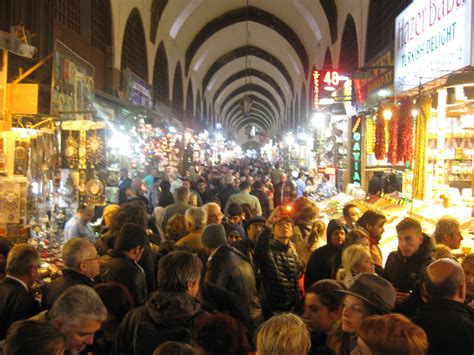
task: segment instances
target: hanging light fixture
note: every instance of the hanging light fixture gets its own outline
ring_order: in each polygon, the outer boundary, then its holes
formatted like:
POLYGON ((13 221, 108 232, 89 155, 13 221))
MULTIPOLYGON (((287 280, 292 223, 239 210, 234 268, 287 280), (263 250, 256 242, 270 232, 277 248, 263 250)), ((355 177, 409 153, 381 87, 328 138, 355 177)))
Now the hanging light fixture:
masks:
MULTIPOLYGON (((249 32, 249 0, 246 0, 246 18, 245 35, 246 33, 245 48, 246 53, 245 56, 245 86, 249 85, 250 80, 249 65, 249 56, 248 45, 250 33, 249 32)), ((248 94, 246 89, 244 96, 240 103, 242 113, 243 113, 244 117, 248 117, 250 113, 252 106, 253 102, 248 94)))

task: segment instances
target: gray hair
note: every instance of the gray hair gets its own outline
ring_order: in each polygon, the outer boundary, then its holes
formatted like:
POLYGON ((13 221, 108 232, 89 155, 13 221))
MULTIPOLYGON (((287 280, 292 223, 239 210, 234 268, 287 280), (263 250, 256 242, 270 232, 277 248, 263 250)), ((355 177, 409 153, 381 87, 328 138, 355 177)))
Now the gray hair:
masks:
POLYGON ((40 257, 38 252, 35 247, 29 244, 25 243, 15 244, 8 254, 6 268, 5 270, 7 275, 16 275, 20 276, 29 274, 32 266, 40 266, 40 257))
POLYGON ((163 257, 159 262, 157 277, 157 282, 158 288, 170 291, 187 291, 188 283, 196 281, 200 279, 203 266, 202 262, 197 256, 186 251, 175 251, 177 252, 172 252, 163 257))
POLYGON ((88 253, 91 246, 93 247, 92 243, 88 240, 84 238, 71 238, 62 248, 62 258, 66 267, 70 269, 77 270, 80 263, 89 257, 88 253))
POLYGON ((190 222, 192 225, 194 229, 201 229, 205 227, 207 222, 207 213, 203 208, 199 207, 192 207, 188 209, 187 209, 185 213, 185 217, 186 221, 190 222))
POLYGON ((444 216, 438 220, 433 236, 435 239, 437 243, 439 243, 443 241, 445 237, 445 235, 450 235, 458 231, 460 227, 459 221, 455 218, 451 216, 444 216))
POLYGON ((186 187, 182 186, 178 188, 177 188, 175 192, 176 196, 176 200, 187 203, 187 202, 189 199, 190 194, 190 190, 186 187))
POLYGON ((209 209, 209 207, 214 207, 219 209, 220 211, 221 207, 218 203, 212 202, 208 202, 208 203, 203 205, 202 207, 206 214, 207 215, 208 215, 209 209))
POLYGON ((82 285, 76 285, 66 290, 54 303, 49 314, 51 321, 60 321, 68 326, 77 325, 80 321, 87 320, 101 322, 105 321, 107 317, 107 310, 99 296, 93 288, 82 285))

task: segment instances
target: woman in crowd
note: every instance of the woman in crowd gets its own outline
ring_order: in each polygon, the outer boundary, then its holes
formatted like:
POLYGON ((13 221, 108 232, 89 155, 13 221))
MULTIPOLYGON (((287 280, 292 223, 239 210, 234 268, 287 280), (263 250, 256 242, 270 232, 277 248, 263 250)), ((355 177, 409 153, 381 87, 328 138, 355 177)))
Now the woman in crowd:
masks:
POLYGON ((428 341, 427 336, 423 329, 416 325, 403 315, 399 314, 387 314, 387 315, 367 317, 362 323, 358 333, 357 346, 355 354, 366 355, 396 355, 400 354, 419 355, 426 355, 428 350, 428 341))
POLYGON ((343 253, 342 258, 342 266, 337 272, 336 276, 336 280, 342 282, 347 288, 351 287, 354 282, 356 277, 362 273, 375 274, 374 264, 372 261, 369 249, 361 245, 352 245, 346 249, 343 253))
POLYGON ((166 225, 165 234, 165 238, 174 242, 176 242, 187 234, 186 222, 185 218, 183 214, 176 214, 171 217, 168 221, 166 225))
POLYGON ((354 283, 347 291, 343 290, 339 291, 345 295, 342 311, 342 318, 340 322, 329 335, 328 343, 334 353, 340 355, 350 354, 355 347, 360 326, 363 320, 370 315, 379 315, 391 313, 395 306, 396 294, 395 290, 389 282, 379 276, 368 274, 361 274, 354 283))

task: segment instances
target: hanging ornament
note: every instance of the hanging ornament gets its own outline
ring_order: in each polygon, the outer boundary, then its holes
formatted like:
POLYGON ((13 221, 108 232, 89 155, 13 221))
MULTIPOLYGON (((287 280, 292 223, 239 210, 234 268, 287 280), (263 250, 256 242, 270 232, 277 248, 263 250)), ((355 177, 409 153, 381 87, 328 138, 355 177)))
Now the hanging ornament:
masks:
POLYGON ((66 140, 66 146, 64 154, 66 158, 66 161, 70 169, 71 168, 76 168, 79 162, 79 145, 72 135, 72 131, 70 129, 68 137, 66 140))
POLYGON ((91 206, 103 205, 105 201, 105 197, 104 193, 105 189, 104 185, 98 177, 96 172, 94 171, 91 179, 86 183, 85 187, 85 191, 86 195, 85 202, 86 205, 91 206))
POLYGON ((95 129, 92 136, 88 138, 87 143, 87 162, 91 165, 92 169, 104 161, 104 145, 101 137, 98 135, 95 129))

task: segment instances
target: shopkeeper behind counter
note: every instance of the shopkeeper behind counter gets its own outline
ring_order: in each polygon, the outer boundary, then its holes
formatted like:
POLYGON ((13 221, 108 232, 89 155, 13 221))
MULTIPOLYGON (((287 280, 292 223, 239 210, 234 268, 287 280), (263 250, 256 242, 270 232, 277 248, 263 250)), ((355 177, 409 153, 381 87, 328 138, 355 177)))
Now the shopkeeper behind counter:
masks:
POLYGON ((64 231, 64 242, 66 242, 72 238, 86 238, 90 240, 95 245, 96 238, 94 233, 92 229, 88 224, 94 216, 94 206, 88 206, 80 205, 77 210, 76 215, 74 216, 66 223, 64 231))

